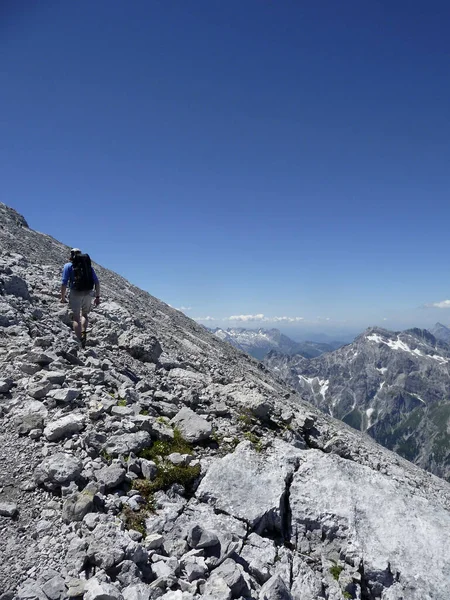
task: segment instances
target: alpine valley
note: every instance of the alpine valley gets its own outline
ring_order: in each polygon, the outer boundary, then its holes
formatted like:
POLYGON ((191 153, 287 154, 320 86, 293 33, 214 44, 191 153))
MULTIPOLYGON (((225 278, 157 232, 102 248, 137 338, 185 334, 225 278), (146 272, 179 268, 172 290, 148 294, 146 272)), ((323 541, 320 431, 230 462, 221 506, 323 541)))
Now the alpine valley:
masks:
POLYGON ((433 329, 435 336, 428 330, 412 329, 401 332, 393 332, 378 328, 370 328, 356 338, 354 342, 339 349, 310 360, 298 356, 287 356, 273 351, 265 358, 265 364, 284 381, 327 414, 340 419, 357 429, 368 433, 377 441, 434 474, 450 480, 450 347, 446 342, 449 338, 450 330, 439 323, 433 329))
POLYGON ((440 472, 444 467, 439 444, 447 430, 448 349, 427 332, 392 333, 370 329, 353 344, 310 360, 272 355, 268 361, 290 384, 272 375, 262 363, 227 344, 188 317, 96 263, 101 286, 101 304, 92 312, 85 350, 74 337, 67 306, 59 303, 61 272, 70 248, 49 236, 32 230, 20 214, 0 203, 0 600, 448 600, 450 585, 450 484, 408 461, 302 399, 301 393, 333 415, 350 416, 362 429, 383 431, 389 404, 395 404, 393 429, 406 444, 410 429, 429 452, 410 450, 413 459, 440 472), (355 392, 347 383, 362 375, 355 392), (372 412, 366 398, 377 399, 372 412))

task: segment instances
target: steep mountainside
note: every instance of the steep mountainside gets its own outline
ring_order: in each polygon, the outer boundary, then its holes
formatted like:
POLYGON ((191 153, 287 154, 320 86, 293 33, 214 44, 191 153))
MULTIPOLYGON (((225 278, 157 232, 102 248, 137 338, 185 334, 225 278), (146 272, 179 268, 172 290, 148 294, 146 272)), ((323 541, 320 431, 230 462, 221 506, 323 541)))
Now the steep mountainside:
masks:
POLYGON ((444 478, 450 479, 450 346, 438 340, 427 330, 414 329, 403 332, 392 332, 377 328, 370 328, 349 345, 310 361, 295 357, 288 357, 272 354, 267 357, 266 364, 278 375, 322 410, 362 431, 369 433, 375 440, 424 468, 444 478))
POLYGON ((310 358, 318 356, 325 352, 331 351, 341 346, 339 342, 328 343, 330 344, 309 341, 299 342, 295 342, 275 328, 270 329, 260 328, 256 330, 241 328, 231 328, 225 329, 217 328, 213 330, 214 335, 224 341, 260 360, 262 360, 270 351, 275 350, 280 353, 289 355, 298 354, 304 357, 310 358))
POLYGON ((102 287, 102 304, 93 312, 86 350, 80 348, 68 325, 67 307, 58 304, 59 275, 69 249, 46 235, 29 230, 23 218, 0 203, 0 506, 0 600, 62 600, 73 597, 88 600, 248 600, 341 600, 347 597, 362 600, 447 600, 450 565, 450 485, 376 444, 372 439, 327 416, 291 393, 255 360, 224 343, 180 313, 96 264, 102 287))

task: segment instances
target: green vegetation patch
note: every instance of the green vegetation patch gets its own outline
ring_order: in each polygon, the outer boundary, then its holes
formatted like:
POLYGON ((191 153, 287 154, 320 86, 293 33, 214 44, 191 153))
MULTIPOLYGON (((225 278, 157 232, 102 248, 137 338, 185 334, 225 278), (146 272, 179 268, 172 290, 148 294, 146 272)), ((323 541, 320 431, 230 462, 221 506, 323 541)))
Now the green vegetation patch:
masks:
POLYGON ((341 573, 344 569, 344 567, 339 565, 336 562, 329 570, 334 579, 337 581, 339 580, 339 577, 341 573))
POLYGON ((159 490, 166 490, 175 483, 182 484, 187 490, 191 487, 196 478, 200 475, 201 469, 199 464, 194 466, 184 465, 173 465, 166 457, 173 453, 186 454, 193 455, 193 446, 183 438, 179 430, 175 428, 173 440, 158 440, 150 447, 143 450, 138 456, 155 462, 158 470, 155 479, 146 483, 147 486, 146 491, 152 494, 159 490))
POLYGON ((193 454, 193 448, 191 444, 183 438, 179 429, 175 428, 174 431, 174 438, 171 440, 158 440, 152 444, 149 448, 144 449, 139 455, 140 457, 157 462, 161 459, 173 453, 188 454, 193 454))
POLYGON ((251 442, 257 452, 261 452, 262 450, 262 442, 260 438, 258 436, 251 432, 246 432, 245 431, 244 436, 247 440, 251 442))
POLYGON ((121 516, 124 522, 127 529, 132 529, 139 532, 144 536, 146 532, 145 521, 148 516, 148 512, 144 509, 137 511, 133 511, 129 506, 125 506, 122 511, 121 516))

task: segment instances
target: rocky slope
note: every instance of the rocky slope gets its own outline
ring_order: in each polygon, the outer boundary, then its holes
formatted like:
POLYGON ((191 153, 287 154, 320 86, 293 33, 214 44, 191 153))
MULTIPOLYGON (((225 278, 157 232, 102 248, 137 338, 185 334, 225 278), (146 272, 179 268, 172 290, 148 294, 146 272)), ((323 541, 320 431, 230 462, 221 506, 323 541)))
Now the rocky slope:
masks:
POLYGON ((450 346, 438 340, 427 330, 414 329, 403 332, 392 332, 378 328, 370 328, 352 343, 336 351, 310 361, 296 357, 288 357, 272 354, 266 359, 266 364, 293 387, 303 392, 308 399, 325 412, 371 435, 375 440, 435 474, 450 480, 450 346))
POLYGON ((269 352, 274 350, 287 355, 298 354, 304 357, 311 358, 336 349, 342 345, 340 342, 324 343, 310 341, 298 342, 291 339, 275 328, 270 329, 260 328, 255 330, 244 328, 226 328, 228 329, 215 328, 212 331, 216 337, 229 343, 236 348, 248 353, 255 358, 262 360, 269 352))
POLYGON ((450 485, 375 444, 371 439, 326 416, 289 391, 257 362, 220 341, 194 322, 113 273, 95 266, 101 279, 103 304, 93 314, 87 349, 81 350, 68 325, 67 309, 58 303, 59 276, 69 249, 48 236, 30 230, 21 216, 0 204, 0 408, 2 419, 0 440, 0 600, 62 600, 69 597, 90 600, 184 600, 209 599, 313 600, 322 599, 444 600, 448 597, 450 560, 450 485))

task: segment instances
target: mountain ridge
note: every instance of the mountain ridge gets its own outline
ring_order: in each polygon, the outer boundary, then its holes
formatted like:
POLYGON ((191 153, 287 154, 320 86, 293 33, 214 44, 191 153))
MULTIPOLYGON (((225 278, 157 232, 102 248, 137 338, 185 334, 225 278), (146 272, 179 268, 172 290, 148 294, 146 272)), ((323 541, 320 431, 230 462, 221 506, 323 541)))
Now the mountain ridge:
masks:
POLYGON ((310 360, 305 359, 287 358, 272 354, 267 357, 266 364, 286 381, 324 411, 373 436, 376 440, 436 474, 446 478, 450 477, 450 439, 445 424, 450 416, 450 346, 434 337, 428 330, 416 328, 400 332, 392 332, 379 327, 371 327, 356 338, 354 342, 326 355, 310 360))
POLYGON ((298 354, 310 358, 318 356, 324 352, 332 351, 343 344, 340 342, 329 342, 329 343, 309 341, 296 342, 275 328, 268 329, 264 328, 253 329, 245 328, 215 328, 210 330, 219 338, 229 343, 238 349, 249 354, 258 360, 262 360, 270 351, 275 350, 287 355, 298 354))

